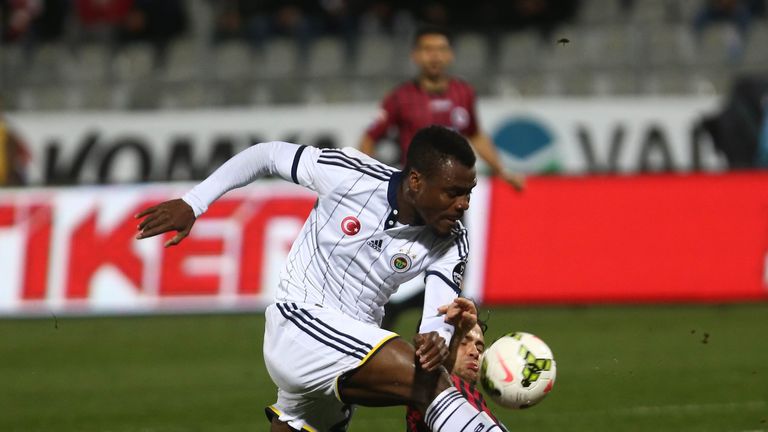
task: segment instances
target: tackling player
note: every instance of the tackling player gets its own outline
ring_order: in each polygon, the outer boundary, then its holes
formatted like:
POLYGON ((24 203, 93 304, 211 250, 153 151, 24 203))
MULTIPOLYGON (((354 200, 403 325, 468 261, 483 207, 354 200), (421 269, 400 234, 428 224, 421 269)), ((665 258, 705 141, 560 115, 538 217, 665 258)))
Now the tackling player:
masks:
MULTIPOLYGON (((452 383, 474 407, 484 412, 496 421, 503 431, 507 430, 493 415, 488 407, 482 394, 476 388, 479 378, 479 371, 483 353, 485 349, 485 342, 484 335, 488 324, 476 317, 475 320, 462 322, 457 326, 449 349, 450 353, 445 365, 450 367, 452 383)), ((429 432, 428 428, 424 421, 423 415, 416 409, 408 407, 406 417, 407 432, 429 432)))
POLYGON ((427 426, 434 432, 491 431, 500 428, 488 414, 477 409, 454 387, 442 364, 446 359, 454 327, 476 312, 470 301, 457 299, 468 255, 467 236, 460 219, 469 206, 470 194, 476 183, 475 154, 464 137, 444 127, 432 126, 416 132, 410 145, 404 170, 399 172, 353 149, 322 149, 281 142, 261 143, 236 155, 180 199, 168 201, 140 212, 138 240, 175 230, 177 234, 164 244, 176 245, 189 234, 196 219, 222 194, 267 175, 276 175, 316 191, 319 198, 292 247, 282 272, 274 303, 267 307, 264 346, 265 365, 278 388, 277 402, 269 408, 272 431, 345 431, 355 405, 380 406, 411 405, 424 414, 427 426), (414 347, 389 331, 380 328, 384 304, 400 284, 425 272, 426 276, 425 311, 414 347))

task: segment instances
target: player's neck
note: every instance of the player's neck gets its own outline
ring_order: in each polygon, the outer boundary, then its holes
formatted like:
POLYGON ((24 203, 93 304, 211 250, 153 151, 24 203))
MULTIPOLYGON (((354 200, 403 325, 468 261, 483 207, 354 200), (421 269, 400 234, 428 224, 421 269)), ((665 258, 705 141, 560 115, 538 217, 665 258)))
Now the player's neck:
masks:
POLYGON ((446 75, 441 75, 437 77, 429 77, 422 74, 418 79, 419 87, 423 90, 428 93, 440 93, 445 92, 448 86, 449 81, 449 77, 446 75))
POLYGON ((400 223, 408 225, 416 224, 419 219, 414 206, 410 199, 408 198, 407 187, 408 189, 407 182, 404 178, 402 182, 398 187, 397 192, 397 202, 399 211, 397 217, 400 223))

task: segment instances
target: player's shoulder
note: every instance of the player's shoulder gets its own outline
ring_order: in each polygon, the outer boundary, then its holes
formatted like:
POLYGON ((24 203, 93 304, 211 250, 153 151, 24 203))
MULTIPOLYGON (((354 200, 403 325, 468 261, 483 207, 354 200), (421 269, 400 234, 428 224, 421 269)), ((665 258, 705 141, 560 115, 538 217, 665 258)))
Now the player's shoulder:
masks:
POLYGON ((336 166, 347 169, 357 171, 382 180, 388 180, 390 176, 399 170, 381 162, 352 147, 345 147, 343 148, 329 148, 321 149, 318 156, 318 163, 323 164, 336 166))
POLYGON ((460 77, 452 76, 449 84, 451 88, 455 91, 465 94, 475 95, 475 90, 473 85, 467 81, 460 77))
POLYGON ((394 96, 399 95, 405 93, 409 93, 419 91, 418 83, 415 80, 411 79, 409 80, 403 81, 398 84, 390 91, 389 95, 394 96))

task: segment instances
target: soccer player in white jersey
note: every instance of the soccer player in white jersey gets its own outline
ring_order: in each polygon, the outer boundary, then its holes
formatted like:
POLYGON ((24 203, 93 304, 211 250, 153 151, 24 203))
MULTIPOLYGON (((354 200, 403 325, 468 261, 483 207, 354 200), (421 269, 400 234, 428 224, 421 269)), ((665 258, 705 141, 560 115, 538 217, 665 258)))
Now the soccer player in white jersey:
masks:
POLYGON ((420 130, 411 141, 404 170, 399 172, 353 149, 321 149, 280 142, 260 143, 236 155, 181 199, 168 201, 138 213, 140 239, 171 231, 178 232, 165 246, 176 245, 188 235, 195 221, 220 195, 270 173, 317 191, 318 200, 291 249, 282 273, 275 300, 266 310, 264 354, 268 372, 278 388, 277 402, 268 409, 272 431, 346 431, 354 405, 381 406, 410 405, 422 412, 431 431, 492 431, 498 427, 490 416, 471 405, 453 385, 442 363, 446 360, 455 326, 473 325, 477 315, 473 303, 458 297, 468 253, 466 231, 459 220, 469 207, 470 193, 476 184, 475 156, 465 137, 438 125, 420 130), (424 272, 426 276, 425 304, 419 334, 414 338, 415 348, 392 332, 380 328, 384 305, 398 285, 424 272))

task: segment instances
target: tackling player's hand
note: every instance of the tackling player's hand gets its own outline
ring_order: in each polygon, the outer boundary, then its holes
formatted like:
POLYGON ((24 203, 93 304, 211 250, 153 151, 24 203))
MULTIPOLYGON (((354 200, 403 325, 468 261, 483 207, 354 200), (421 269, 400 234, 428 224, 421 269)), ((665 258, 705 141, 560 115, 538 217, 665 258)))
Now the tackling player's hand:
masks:
POLYGON ((139 233, 135 238, 140 239, 152 237, 156 235, 172 231, 177 231, 177 235, 163 245, 166 247, 176 245, 184 239, 189 233, 195 221, 194 211, 187 203, 180 199, 174 199, 146 209, 136 215, 136 219, 145 218, 138 226, 139 233))
POLYGON ((453 325, 460 334, 465 335, 477 324, 478 313, 474 302, 466 298, 458 297, 450 304, 444 305, 438 308, 438 313, 445 316, 444 321, 453 325))
POLYGON ((416 356, 418 357, 421 368, 427 371, 433 371, 441 365, 449 355, 449 351, 444 339, 435 331, 427 333, 419 334, 414 335, 414 344, 416 348, 416 356))

